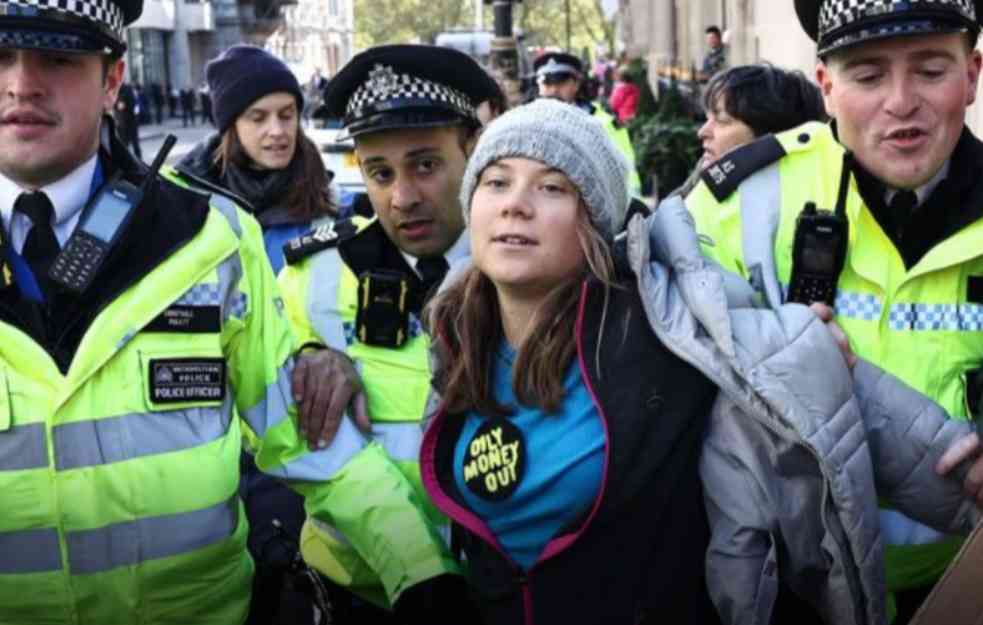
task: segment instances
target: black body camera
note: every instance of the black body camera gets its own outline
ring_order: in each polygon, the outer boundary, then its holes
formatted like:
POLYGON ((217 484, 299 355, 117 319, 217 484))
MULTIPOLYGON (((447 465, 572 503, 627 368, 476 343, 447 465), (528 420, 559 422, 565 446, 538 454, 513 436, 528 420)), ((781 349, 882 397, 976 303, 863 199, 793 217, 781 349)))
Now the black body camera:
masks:
POLYGON ((169 134, 153 163, 142 185, 138 187, 124 180, 118 175, 113 177, 96 192, 83 209, 78 225, 52 265, 49 274, 50 278, 68 290, 77 294, 85 292, 132 217, 134 210, 140 203, 147 187, 156 177, 159 169, 177 139, 169 134))
POLYGON ((360 342, 369 345, 394 348, 401 347, 408 340, 408 309, 409 285, 405 275, 399 272, 380 270, 363 272, 359 275, 358 298, 356 317, 356 333, 360 342))

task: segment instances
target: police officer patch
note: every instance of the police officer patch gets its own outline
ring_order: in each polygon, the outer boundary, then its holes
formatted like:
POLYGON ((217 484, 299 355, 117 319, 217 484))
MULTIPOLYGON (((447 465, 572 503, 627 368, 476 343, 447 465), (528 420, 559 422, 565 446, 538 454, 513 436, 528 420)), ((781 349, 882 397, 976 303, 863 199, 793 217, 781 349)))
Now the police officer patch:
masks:
POLYGON ((511 496, 517 488, 523 476, 526 463, 526 448, 522 432, 508 419, 489 419, 481 425, 468 444, 463 461, 463 474, 465 485, 477 496, 488 501, 501 501, 511 496))
POLYGON ((226 364, 223 358, 180 358, 176 359, 150 359, 149 364, 149 380, 150 400, 155 403, 170 403, 212 401, 223 401, 226 390, 226 364))

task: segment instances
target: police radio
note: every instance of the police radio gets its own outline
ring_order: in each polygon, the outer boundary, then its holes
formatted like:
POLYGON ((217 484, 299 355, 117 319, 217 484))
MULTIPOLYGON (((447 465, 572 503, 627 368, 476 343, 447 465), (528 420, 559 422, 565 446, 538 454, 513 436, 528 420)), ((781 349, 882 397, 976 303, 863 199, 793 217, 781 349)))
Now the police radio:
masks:
POLYGON ((175 135, 167 135, 161 149, 156 156, 143 183, 138 187, 124 180, 117 174, 99 189, 82 210, 79 224, 55 260, 49 272, 49 277, 70 291, 79 294, 85 292, 132 217, 135 207, 139 205, 147 188, 154 179, 176 140, 175 135))
POLYGON ((822 302, 830 306, 834 306, 837 283, 845 262, 849 230, 845 207, 852 160, 852 155, 848 151, 844 156, 839 192, 835 212, 817 209, 815 202, 807 202, 796 221, 792 254, 792 269, 787 301, 808 305, 814 302, 822 302))

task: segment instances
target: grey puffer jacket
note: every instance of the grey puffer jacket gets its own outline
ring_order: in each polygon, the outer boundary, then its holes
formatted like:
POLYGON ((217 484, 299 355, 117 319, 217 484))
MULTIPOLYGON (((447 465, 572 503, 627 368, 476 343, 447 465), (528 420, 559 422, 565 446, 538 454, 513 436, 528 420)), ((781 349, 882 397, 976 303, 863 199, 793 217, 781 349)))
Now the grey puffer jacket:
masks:
POLYGON ((839 625, 879 625, 886 622, 884 568, 875 491, 914 518, 946 533, 969 533, 980 513, 961 493, 961 476, 942 478, 935 474, 934 465, 951 443, 971 430, 968 424, 951 421, 936 404, 868 363, 857 363, 852 376, 826 327, 806 306, 790 304, 772 310, 756 308, 757 297, 746 282, 721 270, 702 257, 690 215, 678 197, 666 200, 649 220, 635 219, 628 225, 628 254, 651 325, 664 344, 716 382, 722 391, 715 405, 701 461, 701 473, 713 536, 706 556, 708 588, 724 624, 769 624, 780 578, 815 607, 827 623, 839 625))

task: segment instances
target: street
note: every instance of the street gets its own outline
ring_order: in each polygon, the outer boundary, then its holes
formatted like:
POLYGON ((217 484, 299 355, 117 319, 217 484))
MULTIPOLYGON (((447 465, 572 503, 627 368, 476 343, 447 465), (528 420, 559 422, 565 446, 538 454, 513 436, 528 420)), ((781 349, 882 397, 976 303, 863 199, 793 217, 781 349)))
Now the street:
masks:
POLYGON ((149 124, 140 126, 141 146, 143 160, 149 164, 160 149, 167 134, 173 134, 178 138, 168 157, 166 163, 172 165, 193 149, 197 143, 215 131, 214 126, 201 124, 185 128, 178 117, 170 119, 165 119, 163 125, 149 124))

